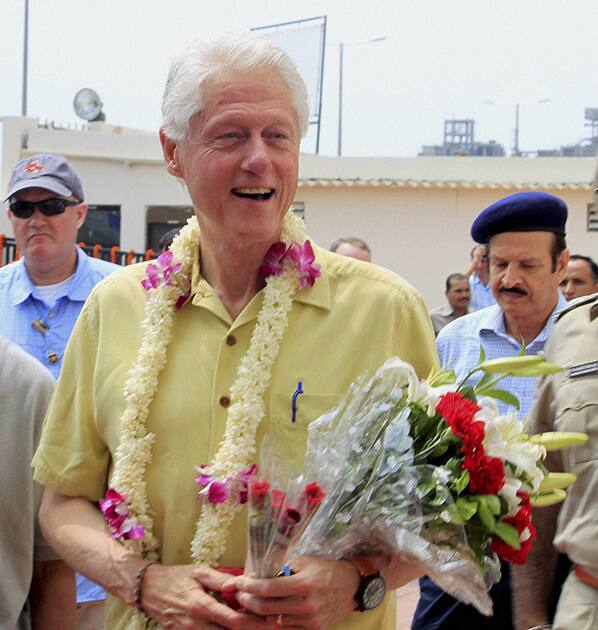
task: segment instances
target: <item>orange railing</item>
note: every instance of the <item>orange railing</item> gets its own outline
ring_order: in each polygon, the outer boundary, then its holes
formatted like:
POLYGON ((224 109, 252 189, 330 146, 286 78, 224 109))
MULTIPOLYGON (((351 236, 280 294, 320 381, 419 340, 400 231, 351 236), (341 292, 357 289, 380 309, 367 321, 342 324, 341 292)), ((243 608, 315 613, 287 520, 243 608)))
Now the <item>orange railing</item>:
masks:
MULTIPOLYGON (((89 255, 95 258, 103 259, 116 264, 128 265, 157 257, 153 249, 149 249, 142 253, 136 252, 132 249, 126 251, 118 249, 118 246, 108 247, 104 247, 99 244, 89 246, 82 242, 77 244, 89 255)), ((0 267, 15 261, 19 259, 20 253, 14 239, 0 233, 0 267)))

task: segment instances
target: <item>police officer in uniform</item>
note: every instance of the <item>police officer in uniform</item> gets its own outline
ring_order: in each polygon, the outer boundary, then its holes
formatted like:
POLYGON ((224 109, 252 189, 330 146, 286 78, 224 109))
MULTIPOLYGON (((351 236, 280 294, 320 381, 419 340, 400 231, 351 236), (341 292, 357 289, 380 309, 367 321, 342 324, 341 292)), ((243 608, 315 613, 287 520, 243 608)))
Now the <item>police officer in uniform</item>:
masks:
POLYGON ((587 433, 589 437, 587 444, 548 454, 546 463, 550 470, 573 472, 578 476, 562 506, 535 509, 533 517, 538 529, 538 537, 525 566, 516 568, 512 573, 516 630, 521 630, 549 622, 550 584, 558 550, 568 555, 573 564, 560 596, 553 624, 553 630, 598 630, 598 293, 577 299, 565 310, 560 313, 546 348, 546 360, 564 367, 564 371, 545 377, 540 383, 538 399, 530 415, 529 432, 570 431, 587 433))

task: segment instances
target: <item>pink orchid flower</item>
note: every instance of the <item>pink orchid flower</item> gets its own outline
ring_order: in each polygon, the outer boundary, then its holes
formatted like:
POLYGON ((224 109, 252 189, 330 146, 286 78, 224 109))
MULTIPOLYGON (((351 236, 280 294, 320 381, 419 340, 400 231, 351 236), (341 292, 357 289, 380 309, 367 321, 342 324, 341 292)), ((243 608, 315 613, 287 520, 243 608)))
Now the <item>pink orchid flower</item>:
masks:
POLYGON ((308 285, 313 286, 316 280, 321 274, 319 265, 314 264, 315 256, 310 242, 306 240, 302 248, 298 243, 293 242, 287 252, 288 257, 294 261, 300 275, 300 288, 304 288, 308 285))
POLYGON ((271 275, 281 276, 284 270, 284 262, 288 252, 286 244, 280 241, 273 244, 269 249, 265 256, 262 264, 259 269, 259 273, 261 277, 267 277, 271 275))
POLYGON ((182 267, 182 263, 174 263, 174 256, 172 252, 168 250, 160 255, 155 262, 158 264, 150 263, 146 268, 146 276, 142 279, 141 283, 144 289, 148 291, 157 288, 162 284, 170 286, 174 285, 173 274, 179 271, 182 267))
POLYGON ((126 500, 125 496, 119 493, 114 488, 109 488, 106 493, 105 498, 99 501, 100 508, 112 531, 113 538, 136 539, 144 538, 144 527, 140 525, 131 517, 126 505, 126 500))
POLYGON ((197 499, 201 496, 206 497, 208 502, 214 504, 224 503, 229 498, 228 480, 221 482, 214 480, 210 480, 207 484, 197 495, 197 499))

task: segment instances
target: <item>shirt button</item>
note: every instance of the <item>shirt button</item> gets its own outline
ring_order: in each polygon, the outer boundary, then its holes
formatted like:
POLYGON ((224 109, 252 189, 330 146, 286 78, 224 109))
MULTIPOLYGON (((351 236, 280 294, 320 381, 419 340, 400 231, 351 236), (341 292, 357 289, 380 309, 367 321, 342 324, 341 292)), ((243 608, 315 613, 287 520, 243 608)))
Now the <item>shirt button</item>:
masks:
POLYGON ((227 408, 230 404, 230 398, 226 396, 222 396, 219 400, 219 403, 222 407, 227 408))
POLYGON ((581 410, 584 404, 584 401, 581 399, 577 399, 575 403, 575 409, 577 410, 581 410))
POLYGON ((237 340, 235 336, 233 335, 228 335, 226 339, 226 344, 229 346, 233 346, 236 344, 237 340))
POLYGON ((52 364, 55 364, 58 360, 58 353, 54 350, 50 350, 48 353, 47 357, 48 361, 52 364))
POLYGON ((47 316, 49 317, 47 318, 53 318, 55 314, 54 311, 49 311, 47 316))

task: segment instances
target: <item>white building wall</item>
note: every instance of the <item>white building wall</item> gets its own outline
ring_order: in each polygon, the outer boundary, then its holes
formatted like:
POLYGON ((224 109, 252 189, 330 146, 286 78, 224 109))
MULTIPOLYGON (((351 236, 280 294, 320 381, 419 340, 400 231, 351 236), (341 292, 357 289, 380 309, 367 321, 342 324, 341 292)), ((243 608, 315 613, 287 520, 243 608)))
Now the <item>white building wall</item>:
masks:
MULTIPOLYGON (((356 236, 364 239, 371 247, 374 262, 392 270, 410 282, 421 292, 430 308, 443 304, 445 278, 451 273, 465 271, 469 263, 469 253, 474 244, 469 233, 470 226, 479 211, 499 199, 518 190, 426 189, 326 188, 300 188, 295 199, 305 202, 305 216, 309 232, 320 246, 327 247, 340 236, 356 236)), ((590 190, 575 191, 550 191, 562 198, 570 209, 567 238, 571 252, 588 254, 598 259, 598 232, 589 233, 586 229, 587 205, 593 200, 590 190)))

